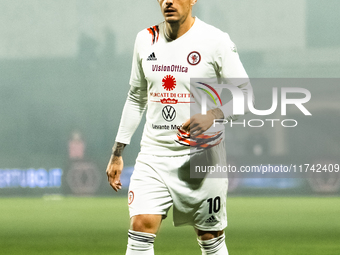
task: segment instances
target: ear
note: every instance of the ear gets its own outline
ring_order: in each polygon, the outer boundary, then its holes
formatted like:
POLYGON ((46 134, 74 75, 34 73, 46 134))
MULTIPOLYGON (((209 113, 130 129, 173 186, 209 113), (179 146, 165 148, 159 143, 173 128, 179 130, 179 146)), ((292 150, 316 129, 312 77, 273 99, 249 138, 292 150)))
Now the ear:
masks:
POLYGON ((197 0, 192 0, 191 3, 192 6, 196 4, 197 0))

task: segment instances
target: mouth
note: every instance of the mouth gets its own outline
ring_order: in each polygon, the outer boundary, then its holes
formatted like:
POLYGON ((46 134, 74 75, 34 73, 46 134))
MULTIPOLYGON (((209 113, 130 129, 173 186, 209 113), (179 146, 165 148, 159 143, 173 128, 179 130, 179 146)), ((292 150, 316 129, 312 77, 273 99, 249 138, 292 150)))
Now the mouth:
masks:
POLYGON ((168 15, 174 14, 176 11, 177 10, 170 8, 168 8, 164 10, 164 13, 168 15))

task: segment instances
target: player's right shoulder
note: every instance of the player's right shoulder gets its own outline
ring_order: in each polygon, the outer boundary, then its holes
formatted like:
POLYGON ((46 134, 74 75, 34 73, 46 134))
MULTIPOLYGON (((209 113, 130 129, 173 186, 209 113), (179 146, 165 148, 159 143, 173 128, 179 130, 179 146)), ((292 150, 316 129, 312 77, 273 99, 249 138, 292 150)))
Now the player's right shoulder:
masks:
POLYGON ((137 34, 137 38, 136 39, 139 43, 149 45, 153 45, 157 43, 159 39, 160 32, 160 28, 161 24, 157 24, 159 25, 154 25, 146 28, 142 30, 137 34))

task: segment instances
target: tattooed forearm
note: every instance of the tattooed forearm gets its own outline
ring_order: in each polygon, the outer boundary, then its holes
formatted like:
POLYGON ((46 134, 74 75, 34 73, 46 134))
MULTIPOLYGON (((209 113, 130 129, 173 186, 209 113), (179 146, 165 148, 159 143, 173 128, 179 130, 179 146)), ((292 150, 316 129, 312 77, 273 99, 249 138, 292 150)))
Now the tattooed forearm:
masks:
POLYGON ((122 153, 126 145, 126 144, 121 143, 117 142, 116 141, 112 149, 112 152, 114 156, 122 156, 122 153))

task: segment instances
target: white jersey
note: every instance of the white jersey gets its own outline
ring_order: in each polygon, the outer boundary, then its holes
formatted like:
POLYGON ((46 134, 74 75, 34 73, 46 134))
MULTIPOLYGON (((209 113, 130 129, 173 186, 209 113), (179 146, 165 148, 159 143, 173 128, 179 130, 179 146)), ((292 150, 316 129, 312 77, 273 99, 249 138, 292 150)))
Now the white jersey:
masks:
POLYGON ((247 75, 240 61, 235 45, 230 39, 229 35, 214 27, 203 22, 196 17, 194 25, 181 37, 172 41, 166 38, 164 22, 139 32, 136 38, 130 82, 131 86, 147 88, 148 96, 146 122, 141 143, 141 152, 161 156, 169 156, 190 154, 190 147, 179 144, 175 142, 178 127, 190 118, 190 106, 195 103, 193 99, 193 94, 190 90, 190 78, 245 78, 247 75))

